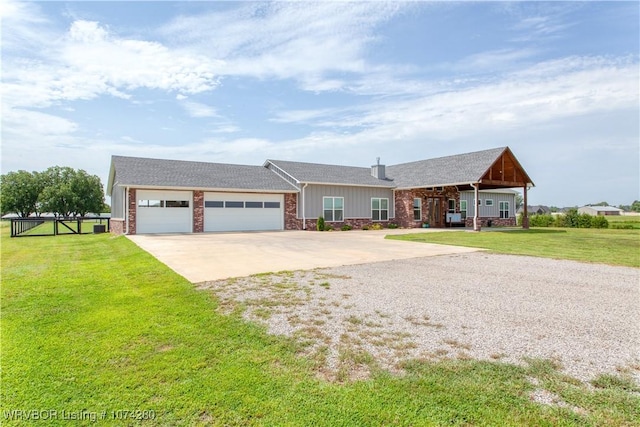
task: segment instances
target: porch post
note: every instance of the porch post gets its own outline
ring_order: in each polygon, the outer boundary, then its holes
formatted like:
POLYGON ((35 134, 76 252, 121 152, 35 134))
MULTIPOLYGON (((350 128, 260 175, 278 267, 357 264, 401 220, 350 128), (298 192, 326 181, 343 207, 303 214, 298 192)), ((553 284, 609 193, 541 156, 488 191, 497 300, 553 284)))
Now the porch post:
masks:
POLYGON ((527 192, 527 185, 525 184, 523 188, 524 189, 523 194, 523 200, 524 206, 523 213, 522 228, 525 229, 529 229, 528 207, 527 192))
POLYGON ((471 184, 474 188, 474 231, 480 231, 481 229, 480 223, 479 220, 479 183, 471 184))

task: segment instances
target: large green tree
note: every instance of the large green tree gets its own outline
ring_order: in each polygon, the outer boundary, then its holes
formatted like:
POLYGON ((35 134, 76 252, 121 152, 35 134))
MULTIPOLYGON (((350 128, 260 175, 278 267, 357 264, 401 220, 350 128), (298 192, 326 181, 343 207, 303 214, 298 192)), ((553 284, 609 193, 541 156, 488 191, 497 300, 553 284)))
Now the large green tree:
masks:
POLYGON ((104 196, 102 183, 97 175, 89 175, 85 170, 78 170, 68 167, 53 166, 41 173, 24 171, 10 172, 0 177, 0 206, 2 214, 14 212, 22 217, 26 217, 33 213, 50 212, 60 216, 68 216, 75 215, 84 216, 89 213, 100 213, 104 207, 104 196))
POLYGON ((2 214, 13 212, 22 217, 27 217, 33 213, 37 213, 39 209, 38 203, 40 194, 43 188, 43 183, 39 173, 35 172, 32 173, 24 170, 20 170, 16 172, 10 172, 4 175, 0 176, 0 205, 2 214))
POLYGON ((88 174, 85 170, 77 170, 67 167, 53 166, 42 173, 44 188, 40 195, 40 199, 43 210, 54 213, 58 216, 67 216, 76 215, 83 216, 89 213, 100 213, 104 203, 103 187, 98 176, 88 174))

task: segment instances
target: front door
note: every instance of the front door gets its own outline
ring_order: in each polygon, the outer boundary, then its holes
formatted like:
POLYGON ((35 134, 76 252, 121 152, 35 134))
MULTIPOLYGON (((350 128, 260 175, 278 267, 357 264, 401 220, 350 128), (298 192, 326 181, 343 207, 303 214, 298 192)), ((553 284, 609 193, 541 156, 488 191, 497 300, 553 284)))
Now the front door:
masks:
POLYGON ((444 199, 439 197, 427 197, 428 214, 427 218, 429 223, 431 227, 439 228, 444 226, 443 203, 444 199))

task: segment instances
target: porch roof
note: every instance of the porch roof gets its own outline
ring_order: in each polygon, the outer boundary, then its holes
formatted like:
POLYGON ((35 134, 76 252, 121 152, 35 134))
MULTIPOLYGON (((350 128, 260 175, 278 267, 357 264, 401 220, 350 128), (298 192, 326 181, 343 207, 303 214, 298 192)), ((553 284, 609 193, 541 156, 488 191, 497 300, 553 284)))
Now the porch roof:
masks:
POLYGON ((492 149, 407 163, 395 165, 387 167, 387 177, 393 180, 398 189, 404 189, 443 186, 458 186, 460 190, 472 189, 471 184, 480 184, 480 189, 508 188, 528 186, 533 186, 534 184, 508 147, 501 147, 492 149))

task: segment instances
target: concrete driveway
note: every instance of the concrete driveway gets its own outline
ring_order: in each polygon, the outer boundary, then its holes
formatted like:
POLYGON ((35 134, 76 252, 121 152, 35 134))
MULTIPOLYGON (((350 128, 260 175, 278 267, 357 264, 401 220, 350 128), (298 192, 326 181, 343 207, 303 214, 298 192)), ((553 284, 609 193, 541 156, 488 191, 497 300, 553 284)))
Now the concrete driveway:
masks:
POLYGON ((478 249, 383 239, 386 235, 420 232, 435 232, 430 230, 413 229, 409 230, 398 230, 331 232, 296 231, 187 234, 141 235, 128 236, 131 240, 182 276, 193 283, 236 277, 242 277, 254 274, 287 270, 304 270, 323 267, 329 267, 450 254, 474 252, 478 249))

